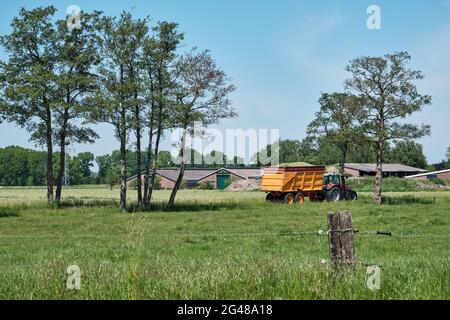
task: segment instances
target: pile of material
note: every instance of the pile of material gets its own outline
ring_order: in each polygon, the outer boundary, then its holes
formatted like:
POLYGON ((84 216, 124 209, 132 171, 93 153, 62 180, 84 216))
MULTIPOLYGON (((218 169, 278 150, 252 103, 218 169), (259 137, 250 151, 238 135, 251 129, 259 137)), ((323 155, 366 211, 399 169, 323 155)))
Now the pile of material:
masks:
POLYGON ((253 179, 249 179, 247 180, 243 179, 241 180, 234 181, 224 190, 229 191, 244 191, 259 190, 260 186, 260 180, 253 179))
POLYGON ((293 162, 291 163, 283 163, 278 165, 277 167, 301 167, 310 166, 314 166, 314 165, 304 162, 293 162))
POLYGON ((326 172, 331 174, 335 174, 339 173, 340 170, 339 167, 335 166, 327 166, 326 168, 326 172))

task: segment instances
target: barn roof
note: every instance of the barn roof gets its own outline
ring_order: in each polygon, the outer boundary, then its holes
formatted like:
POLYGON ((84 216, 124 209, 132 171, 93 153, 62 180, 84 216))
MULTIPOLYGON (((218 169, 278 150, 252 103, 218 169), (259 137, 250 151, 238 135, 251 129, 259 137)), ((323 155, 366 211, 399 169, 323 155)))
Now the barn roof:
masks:
POLYGON ((263 169, 259 168, 228 168, 224 170, 226 170, 233 174, 240 176, 246 179, 253 178, 259 178, 261 177, 263 173, 263 169))
MULTIPOLYGON (((205 177, 217 171, 216 169, 203 169, 187 168, 189 169, 185 169, 183 180, 196 180, 194 181, 200 180, 205 177)), ((157 169, 157 174, 170 180, 174 181, 178 178, 179 170, 178 168, 174 169, 157 169)))
MULTIPOLYGON (((263 169, 257 168, 222 168, 216 169, 194 168, 186 168, 184 173, 183 180, 187 180, 198 181, 224 170, 243 179, 258 178, 262 176, 263 169)), ((174 181, 178 178, 179 170, 178 168, 162 168, 156 170, 157 175, 163 177, 172 181, 174 181)), ((137 175, 133 175, 127 179, 127 181, 135 179, 137 175)))

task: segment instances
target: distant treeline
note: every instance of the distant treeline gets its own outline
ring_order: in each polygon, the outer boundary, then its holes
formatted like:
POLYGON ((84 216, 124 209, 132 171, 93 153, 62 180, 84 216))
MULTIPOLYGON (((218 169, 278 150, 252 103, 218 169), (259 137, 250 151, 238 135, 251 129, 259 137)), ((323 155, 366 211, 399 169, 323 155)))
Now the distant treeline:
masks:
MULTIPOLYGON (((46 170, 47 152, 28 149, 16 146, 11 146, 4 148, 0 148, 0 185, 5 186, 39 186, 46 185, 46 170)), ((70 183, 74 185, 89 184, 100 183, 98 176, 90 170, 94 165, 94 155, 89 152, 84 152, 70 158, 68 162, 68 166, 70 183)), ((54 170, 58 170, 60 155, 58 151, 53 154, 53 162, 54 170)))
MULTIPOLYGON (((28 149, 17 146, 11 146, 4 148, 0 148, 0 185, 5 186, 41 186, 46 185, 46 170, 47 152, 28 149)), ((68 157, 68 180, 70 185, 97 184, 103 184, 114 185, 119 182, 120 166, 120 153, 118 149, 111 153, 95 157, 94 153, 88 152, 83 152, 68 157), (98 172, 92 171, 96 163, 98 168, 98 172)), ((177 167, 169 151, 159 151, 157 167, 164 168, 177 167)), ((126 151, 126 171, 132 173, 136 172, 136 162, 132 160, 136 159, 136 151, 126 151)), ((198 167, 219 168, 224 165, 221 163, 214 163, 210 164, 203 161, 203 163, 186 165, 189 167, 198 167)), ((53 167, 55 171, 59 170, 60 162, 60 153, 56 151, 53 155, 53 167)), ((226 164, 229 167, 243 167, 239 160, 235 159, 235 165, 226 164)), ((198 151, 191 150, 192 160, 199 157, 198 151)), ((146 153, 142 153, 142 162, 146 161, 146 153)), ((226 158, 222 155, 224 159, 223 163, 230 163, 226 158)), ((215 156, 213 151, 211 156, 215 156)))
MULTIPOLYGON (((270 149, 270 145, 265 148, 266 152, 270 154, 270 150, 279 150, 279 163, 306 162, 321 165, 334 165, 339 164, 341 157, 341 153, 338 147, 331 138, 324 136, 325 137, 314 138, 308 137, 302 140, 282 140, 276 143, 270 149)), ((424 154, 422 145, 411 140, 399 141, 393 143, 386 143, 383 147, 384 163, 398 163, 424 169, 428 168, 427 160, 424 154)), ((345 163, 373 163, 376 156, 376 147, 372 144, 351 144, 348 148, 345 163)), ((435 170, 431 167, 430 170, 435 170)))
MULTIPOLYGON (((17 146, 11 146, 4 148, 0 148, 0 186, 41 186, 46 185, 46 161, 47 153, 43 151, 38 151, 17 146)), ((97 184, 115 185, 119 182, 120 162, 120 153, 118 149, 109 154, 97 156, 90 152, 83 152, 68 157, 68 179, 70 185, 97 184), (97 172, 93 171, 96 163, 98 168, 97 172)), ((325 138, 321 138, 318 143, 312 143, 309 139, 299 140, 282 140, 278 142, 280 158, 280 163, 286 163, 304 161, 314 164, 327 165, 336 165, 339 160, 339 153, 334 145, 325 138)), ((423 153, 423 148, 421 144, 411 141, 400 141, 392 145, 386 144, 384 152, 387 163, 400 163, 411 166, 431 170, 438 170, 450 168, 450 147, 447 153, 447 159, 437 164, 429 165, 423 153)), ((200 164, 189 164, 188 167, 219 168, 223 166, 230 167, 244 167, 241 159, 235 158, 232 162, 222 153, 213 151, 210 155, 199 156, 198 151, 190 150, 192 163, 201 156, 204 161, 200 164), (212 163, 204 159, 208 156, 224 159, 222 163, 212 163)), ((369 147, 356 149, 350 148, 348 156, 348 162, 356 162, 360 163, 373 162, 375 148, 369 147)), ((159 151, 157 167, 162 168, 178 167, 169 151, 159 151)), ((128 150, 126 154, 126 170, 131 173, 136 172, 136 162, 132 161, 136 156, 136 152, 128 150)), ((60 153, 56 151, 53 155, 54 170, 59 170, 60 153)), ((142 153, 142 162, 146 161, 146 153, 142 153)), ((257 163, 248 167, 260 166, 257 163)))

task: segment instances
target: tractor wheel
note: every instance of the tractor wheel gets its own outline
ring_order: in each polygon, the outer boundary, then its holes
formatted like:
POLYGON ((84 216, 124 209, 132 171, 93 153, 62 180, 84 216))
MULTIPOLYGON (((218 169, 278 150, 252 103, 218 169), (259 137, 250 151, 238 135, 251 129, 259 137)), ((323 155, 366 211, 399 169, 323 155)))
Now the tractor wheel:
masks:
POLYGON ((327 192, 327 201, 330 202, 335 202, 341 200, 341 193, 339 189, 335 187, 333 188, 327 192))
POLYGON ((302 193, 298 193, 295 195, 294 202, 294 203, 298 204, 302 204, 304 200, 304 197, 302 193))
POLYGON ((289 204, 290 205, 294 203, 295 199, 294 195, 291 193, 287 193, 289 194, 286 194, 284 198, 284 202, 285 204, 289 204))
POLYGON ((265 198, 267 202, 272 202, 274 201, 274 197, 272 193, 268 193, 266 196, 266 198, 265 198))
POLYGON ((351 190, 350 190, 347 195, 347 199, 346 200, 352 201, 356 201, 358 198, 357 193, 355 191, 351 190))

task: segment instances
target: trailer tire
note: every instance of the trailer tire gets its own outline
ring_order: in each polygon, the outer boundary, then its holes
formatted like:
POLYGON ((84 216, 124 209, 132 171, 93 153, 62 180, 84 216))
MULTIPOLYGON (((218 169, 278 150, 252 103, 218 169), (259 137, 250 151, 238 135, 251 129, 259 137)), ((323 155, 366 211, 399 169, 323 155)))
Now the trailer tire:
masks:
POLYGON ((294 199, 294 203, 297 204, 302 204, 304 200, 304 198, 303 194, 299 192, 299 193, 296 194, 294 199))
POLYGON ((268 202, 272 202, 274 201, 274 197, 272 193, 269 192, 266 196, 265 200, 268 202))
POLYGON ((284 203, 287 204, 291 205, 292 204, 295 202, 295 198, 293 194, 291 193, 287 193, 284 198, 284 203))

